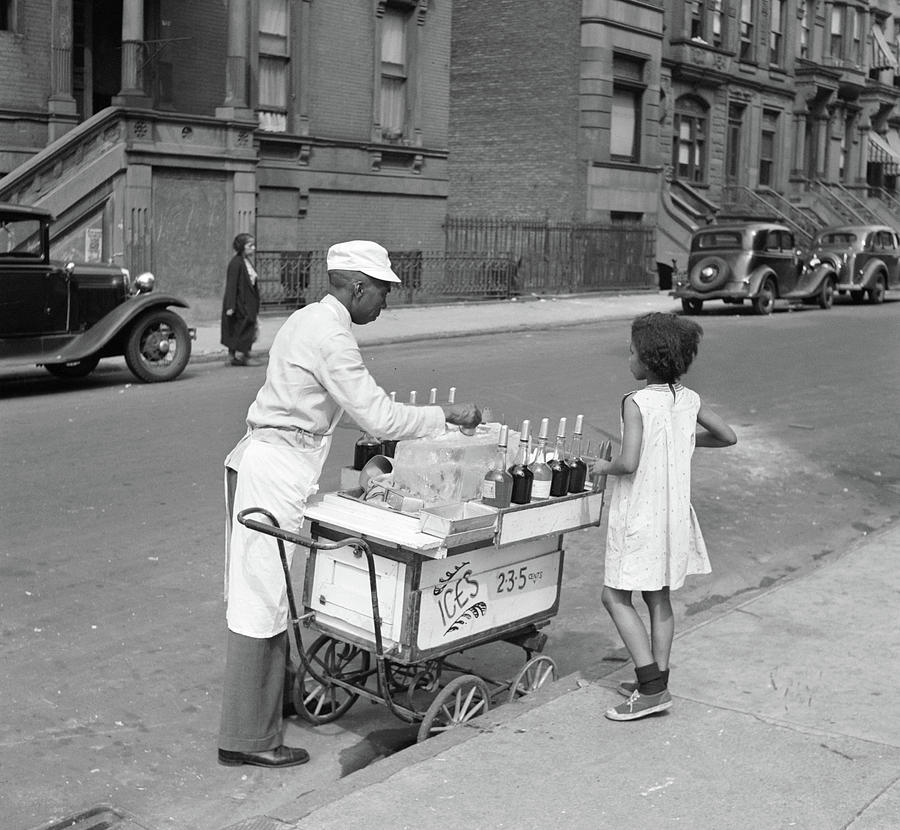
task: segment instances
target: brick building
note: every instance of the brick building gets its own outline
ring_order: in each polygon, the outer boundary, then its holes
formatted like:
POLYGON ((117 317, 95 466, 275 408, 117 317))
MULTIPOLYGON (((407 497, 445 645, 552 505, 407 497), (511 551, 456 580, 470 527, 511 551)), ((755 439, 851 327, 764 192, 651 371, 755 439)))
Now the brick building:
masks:
POLYGON ((413 0, 193 0, 188 4, 175 0, 0 0, 0 200, 48 206, 58 216, 56 253, 83 258, 87 239, 103 238, 93 255, 137 270, 153 269, 160 286, 190 298, 219 296, 232 237, 240 231, 254 231, 261 251, 321 250, 342 238, 373 237, 393 250, 441 248, 447 194, 450 4, 413 0))
POLYGON ((190 298, 218 296, 233 234, 247 229, 257 234, 259 249, 297 260, 342 238, 370 235, 398 253, 442 250, 457 219, 488 217, 540 242, 555 233, 556 245, 520 250, 515 236, 459 249, 501 254, 525 287, 571 286, 574 269, 641 270, 652 284, 674 259, 683 263, 691 230, 716 218, 765 215, 790 223, 801 241, 822 224, 863 219, 900 223, 896 181, 900 165, 900 73, 897 62, 900 0, 559 0, 551 4, 537 0, 214 0, 0 0, 0 200, 44 205, 59 215, 56 252, 77 258, 89 255, 156 272, 160 286, 190 298), (551 284, 545 274, 553 262, 562 263, 551 284))
POLYGON ((894 0, 703 0, 668 4, 657 0, 562 0, 549 8, 538 0, 494 0, 489 18, 476 0, 454 2, 451 69, 450 212, 538 218, 552 216, 617 225, 638 223, 656 230, 655 258, 664 271, 673 259, 684 265, 690 231, 716 218, 767 216, 790 223, 801 242, 823 224, 863 220, 900 224, 900 204, 895 198, 900 146, 898 47, 900 4, 894 0))

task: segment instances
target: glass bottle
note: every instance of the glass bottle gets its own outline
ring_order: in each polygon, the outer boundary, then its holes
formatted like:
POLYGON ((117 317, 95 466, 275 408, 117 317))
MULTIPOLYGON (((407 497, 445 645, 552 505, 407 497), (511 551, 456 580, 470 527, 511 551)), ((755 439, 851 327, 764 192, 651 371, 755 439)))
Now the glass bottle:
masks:
POLYGON ((531 501, 549 499, 552 479, 552 471, 546 460, 546 448, 548 437, 549 419, 544 418, 541 422, 537 443, 537 448, 533 458, 528 466, 532 473, 533 479, 531 501))
POLYGON ((582 457, 582 443, 583 415, 579 414, 576 419, 573 435, 571 450, 566 459, 570 471, 568 487, 568 493, 580 493, 584 491, 587 470, 587 466, 582 457))
MULTIPOLYGON (((387 439, 382 440, 382 454, 393 459, 396 450, 397 440, 387 439)), ((396 400, 396 392, 392 391, 390 394, 390 399, 393 404, 396 400)))
POLYGON ((357 441, 355 445, 353 470, 361 470, 371 458, 382 453, 383 448, 381 442, 369 433, 364 433, 357 441))
POLYGON ((508 471, 512 478, 512 484, 511 503, 518 504, 528 504, 531 499, 532 492, 533 474, 528 467, 529 455, 528 448, 530 436, 530 421, 526 419, 522 423, 518 451, 515 461, 508 471))
POLYGON ((500 428, 496 457, 491 467, 484 476, 482 484, 482 503, 498 508, 504 508, 510 506, 513 483, 512 475, 506 470, 508 435, 508 427, 504 424, 500 428))
POLYGON ((550 490, 550 497, 556 497, 567 495, 570 475, 570 469, 565 460, 565 443, 567 418, 563 417, 559 421, 556 444, 552 459, 548 462, 552 475, 550 490))

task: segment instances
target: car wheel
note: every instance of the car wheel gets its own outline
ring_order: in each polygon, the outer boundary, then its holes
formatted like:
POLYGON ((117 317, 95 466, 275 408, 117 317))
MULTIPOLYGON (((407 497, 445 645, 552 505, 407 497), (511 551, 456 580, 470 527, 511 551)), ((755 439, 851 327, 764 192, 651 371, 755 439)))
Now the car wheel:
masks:
POLYGON ((701 313, 703 306, 703 300, 692 298, 684 298, 681 300, 683 312, 689 315, 701 313))
POLYGON ((57 377, 69 379, 76 379, 86 377, 95 369, 99 362, 99 357, 90 357, 82 360, 65 363, 55 364, 45 364, 45 369, 53 375, 57 377))
POLYGON ((873 286, 867 293, 867 299, 870 304, 880 304, 884 302, 886 289, 883 277, 879 276, 876 280, 873 286))
POLYGON ((834 296, 834 279, 828 276, 823 283, 818 296, 818 305, 823 309, 827 309, 832 308, 834 296))
POLYGON ((125 348, 125 359, 129 369, 140 380, 147 383, 170 381, 176 378, 185 368, 190 358, 191 344, 188 328, 180 316, 168 310, 155 310, 140 316, 134 323, 128 336, 125 348))
POLYGON ((752 302, 754 312, 759 315, 770 315, 774 309, 775 301, 777 296, 774 281, 770 278, 766 278, 757 296, 753 298, 752 302))
POLYGON ((702 259, 691 268, 689 275, 690 285, 697 291, 704 292, 717 290, 729 280, 729 266, 723 258, 716 256, 709 256, 702 259))

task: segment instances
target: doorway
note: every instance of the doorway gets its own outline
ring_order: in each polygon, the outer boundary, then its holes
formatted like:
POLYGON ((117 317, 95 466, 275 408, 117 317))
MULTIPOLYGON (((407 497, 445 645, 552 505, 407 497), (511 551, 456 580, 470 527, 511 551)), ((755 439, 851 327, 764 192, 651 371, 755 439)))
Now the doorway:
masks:
POLYGON ((104 108, 110 106, 112 99, 121 90, 121 76, 122 0, 73 0, 73 95, 76 101, 79 120, 83 121, 104 108))

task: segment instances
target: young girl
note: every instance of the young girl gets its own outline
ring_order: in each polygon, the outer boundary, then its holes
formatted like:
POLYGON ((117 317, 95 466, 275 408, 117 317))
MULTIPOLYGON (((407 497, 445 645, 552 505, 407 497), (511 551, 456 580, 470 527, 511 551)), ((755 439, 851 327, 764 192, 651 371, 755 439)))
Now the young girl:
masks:
POLYGON ((736 443, 736 434, 724 420, 705 406, 697 394, 679 382, 697 353, 703 329, 691 319, 663 313, 649 313, 632 322, 629 367, 635 379, 647 381, 645 387, 624 397, 622 405, 622 446, 618 457, 610 461, 600 460, 593 465, 592 474, 611 476, 603 601, 636 667, 637 683, 622 683, 620 690, 629 700, 605 712, 611 720, 634 720, 672 707, 668 690, 669 656, 675 630, 669 592, 680 587, 688 574, 707 573, 711 570, 704 541, 690 499, 690 464, 694 447, 725 447, 736 443), (650 636, 632 603, 632 591, 640 590, 649 612, 650 636))

